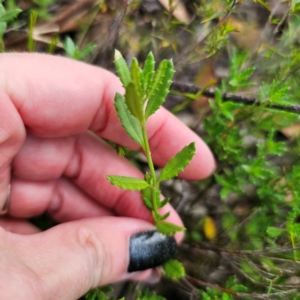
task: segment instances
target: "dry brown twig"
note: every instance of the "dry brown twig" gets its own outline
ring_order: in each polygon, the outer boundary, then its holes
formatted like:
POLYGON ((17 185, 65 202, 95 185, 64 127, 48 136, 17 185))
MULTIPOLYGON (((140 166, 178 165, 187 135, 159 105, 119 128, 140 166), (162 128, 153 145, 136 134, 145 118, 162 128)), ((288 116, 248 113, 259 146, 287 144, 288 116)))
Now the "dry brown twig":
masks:
MULTIPOLYGON (((246 105, 264 106, 264 107, 277 110, 300 114, 300 105, 295 104, 287 106, 279 104, 260 103, 256 97, 245 97, 245 96, 228 93, 223 93, 222 98, 225 102, 229 101, 246 105)), ((201 87, 194 85, 177 82, 173 82, 171 86, 172 90, 182 93, 188 93, 195 94, 199 93, 202 89, 201 87)), ((215 88, 209 88, 203 91, 201 95, 211 98, 215 98, 215 88)))

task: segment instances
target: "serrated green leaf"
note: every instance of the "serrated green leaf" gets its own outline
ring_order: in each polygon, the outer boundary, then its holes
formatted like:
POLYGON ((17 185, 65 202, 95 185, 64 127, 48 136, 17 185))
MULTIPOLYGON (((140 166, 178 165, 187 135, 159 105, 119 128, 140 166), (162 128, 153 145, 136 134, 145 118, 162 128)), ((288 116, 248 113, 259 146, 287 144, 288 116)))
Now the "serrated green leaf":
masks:
POLYGON ((171 278, 172 279, 179 279, 184 277, 185 275, 185 270, 183 266, 179 261, 172 259, 163 264, 163 269, 167 277, 171 278))
POLYGON ((232 121, 233 121, 235 117, 234 114, 234 110, 236 107, 236 105, 231 105, 233 104, 229 102, 225 102, 227 103, 222 104, 221 109, 222 114, 228 119, 232 121))
POLYGON ((167 213, 161 216, 161 220, 165 220, 166 219, 170 216, 170 212, 167 212, 167 213))
POLYGON ((136 89, 136 85, 131 82, 127 85, 126 90, 125 99, 127 106, 134 117, 135 116, 141 123, 143 119, 143 105, 140 100, 140 97, 136 89))
POLYGON ((158 213, 157 213, 154 211, 152 211, 152 215, 153 215, 155 221, 162 221, 166 219, 170 216, 170 212, 165 213, 167 214, 162 215, 158 213))
POLYGON ((0 17, 0 22, 9 22, 15 19, 22 10, 18 8, 16 9, 12 9, 14 10, 7 11, 3 14, 0 17))
POLYGON ((249 289, 245 286, 241 284, 236 284, 232 286, 231 289, 232 290, 238 292, 247 292, 248 290, 249 289))
POLYGON ((194 155, 196 150, 194 141, 192 143, 187 146, 186 146, 172 158, 170 160, 165 166, 162 170, 160 175, 158 179, 158 182, 172 178, 176 176, 182 171, 183 171, 185 167, 189 164, 194 155))
POLYGON ((120 119, 123 127, 128 135, 135 141, 144 148, 143 136, 141 128, 138 119, 134 116, 132 114, 128 108, 125 102, 125 100, 121 95, 117 93, 115 97, 115 100, 114 105, 117 111, 119 119, 120 119))
POLYGON ((148 54, 145 62, 144 67, 142 74, 142 86, 145 94, 147 94, 147 91, 150 91, 151 89, 153 78, 154 74, 155 74, 154 70, 155 64, 155 60, 153 55, 152 52, 148 52, 150 53, 148 54))
POLYGON ((222 300, 233 300, 233 297, 231 295, 224 292, 223 294, 222 292, 222 300))
POLYGON ((97 289, 100 290, 104 293, 106 294, 109 293, 113 292, 113 288, 111 286, 107 285, 108 286, 104 286, 97 289))
POLYGON ((236 279, 236 277, 237 276, 233 275, 229 277, 226 282, 226 288, 229 289, 234 283, 236 279))
POLYGON ((266 231, 269 236, 273 238, 276 238, 280 236, 284 231, 284 229, 277 228, 275 227, 270 227, 272 226, 268 227, 266 231))
POLYGON ((109 298, 104 292, 100 291, 98 291, 97 294, 97 300, 109 300, 109 298))
POLYGON ((95 300, 97 295, 97 291, 94 289, 92 290, 91 290, 85 295, 85 299, 88 300, 95 300))
POLYGON ((148 187, 148 183, 145 181, 141 179, 130 177, 114 175, 111 175, 107 176, 107 178, 110 182, 110 183, 119 187, 126 190, 142 190, 148 187))
POLYGON ((106 294, 109 293, 113 291, 113 290, 110 286, 106 286, 101 288, 96 288, 91 290, 85 295, 85 299, 88 300, 108 300, 112 299, 111 297, 106 294))
POLYGON ((161 192, 159 188, 156 188, 155 191, 155 195, 156 207, 157 207, 159 208, 161 204, 161 192))
POLYGON ((153 185, 153 179, 149 173, 147 171, 145 174, 145 181, 146 181, 150 184, 148 185, 153 185))
POLYGON ((160 203, 160 208, 166 205, 170 200, 170 198, 168 197, 166 198, 162 201, 160 203))
POLYGON ((166 300, 166 299, 162 297, 155 294, 155 292, 151 292, 149 289, 145 289, 143 290, 139 290, 138 293, 136 300, 166 300))
POLYGON ((215 91, 215 99, 218 106, 221 106, 223 102, 222 95, 220 89, 216 88, 215 91))
POLYGON ((116 68, 116 70, 124 87, 126 88, 127 86, 131 81, 131 77, 129 69, 125 60, 122 56, 122 54, 117 50, 115 50, 114 61, 116 68))
POLYGON ((149 93, 147 93, 148 99, 149 99, 147 104, 145 113, 146 121, 148 117, 155 113, 157 109, 161 106, 165 99, 165 98, 169 92, 169 88, 172 82, 172 78, 174 73, 174 69, 173 64, 171 60, 163 60, 160 64, 155 74, 152 85, 151 84, 151 89, 149 93))
POLYGON ((149 210, 153 210, 152 197, 152 191, 151 187, 146 187, 146 188, 142 190, 142 197, 144 202, 146 206, 149 210))
POLYGON ((200 290, 200 294, 204 300, 214 300, 205 292, 200 290))
POLYGON ((160 219, 161 215, 157 212, 153 210, 152 213, 152 215, 154 219, 154 221, 160 221, 160 219))
POLYGON ((172 223, 167 222, 163 221, 157 221, 155 224, 158 231, 163 234, 166 235, 173 235, 177 232, 181 232, 185 230, 185 228, 174 224, 172 223))
POLYGON ((142 72, 139 66, 138 62, 136 58, 133 58, 132 61, 130 68, 131 79, 136 91, 136 93, 138 96, 138 97, 137 101, 142 104, 143 103, 142 99, 144 94, 142 89, 141 82, 142 72))

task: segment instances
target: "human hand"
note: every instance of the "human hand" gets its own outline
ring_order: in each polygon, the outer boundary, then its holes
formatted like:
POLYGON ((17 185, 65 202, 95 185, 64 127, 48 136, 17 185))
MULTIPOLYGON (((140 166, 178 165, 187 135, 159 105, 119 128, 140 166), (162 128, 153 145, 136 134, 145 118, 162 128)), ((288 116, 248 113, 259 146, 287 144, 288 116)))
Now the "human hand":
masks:
MULTIPOLYGON (((99 136, 135 150, 139 147, 124 133, 112 103, 115 95, 123 90, 117 77, 105 70, 60 57, 38 54, 0 54, 0 209, 5 205, 9 183, 11 187, 10 201, 7 216, 0 218, 0 281, 1 299, 9 299, 13 296, 18 299, 76 299, 92 288, 125 279, 150 279, 155 270, 127 273, 129 262, 134 265, 134 272, 144 269, 135 264, 137 258, 130 255, 129 245, 136 241, 136 233, 145 232, 144 237, 148 237, 154 229, 150 212, 145 208, 138 192, 125 191, 111 185, 105 176, 111 174, 143 178, 141 172, 124 158, 118 156, 99 136), (46 212, 61 224, 41 233, 24 219, 46 212)), ((201 139, 165 109, 161 109, 148 121, 148 134, 155 164, 162 166, 185 145, 195 140, 197 151, 191 163, 181 175, 182 178, 196 180, 204 178, 213 172, 215 165, 211 152, 201 139)), ((162 237, 159 241, 146 247, 156 247, 158 242, 164 249, 174 250, 174 239, 162 237)), ((181 219, 170 205, 164 207, 164 211, 172 211, 168 221, 181 225, 181 219)), ((152 261, 146 267, 155 267, 159 261, 153 251, 152 261)), ((175 238, 179 243, 183 235, 178 233, 175 238)))

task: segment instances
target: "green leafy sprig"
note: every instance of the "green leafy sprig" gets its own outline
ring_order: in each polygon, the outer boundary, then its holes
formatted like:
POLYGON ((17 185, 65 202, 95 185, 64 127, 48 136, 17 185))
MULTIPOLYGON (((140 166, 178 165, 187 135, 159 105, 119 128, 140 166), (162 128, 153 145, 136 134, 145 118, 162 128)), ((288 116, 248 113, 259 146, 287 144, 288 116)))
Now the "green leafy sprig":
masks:
POLYGON ((179 231, 184 231, 183 227, 164 221, 169 217, 169 212, 163 215, 159 214, 159 209, 168 203, 170 199, 161 200, 161 193, 159 185, 162 181, 175 177, 189 164, 195 152, 195 144, 192 143, 186 146, 171 159, 162 170, 157 179, 149 145, 146 129, 146 123, 149 117, 157 111, 164 101, 168 93, 174 71, 172 60, 163 60, 155 72, 155 61, 152 53, 150 52, 147 57, 143 69, 139 67, 138 61, 134 58, 129 68, 126 63, 120 52, 115 50, 115 63, 117 71, 125 89, 125 97, 116 93, 114 104, 123 127, 128 135, 137 143, 139 144, 146 154, 150 172, 145 174, 144 180, 136 178, 112 175, 107 177, 112 184, 127 190, 140 190, 146 206, 152 213, 158 231, 166 235, 172 235, 179 231))
MULTIPOLYGON (((184 231, 185 228, 166 221, 170 214, 169 212, 163 215, 158 211, 169 202, 170 198, 161 199, 160 183, 176 176, 185 169, 190 162, 195 153, 195 143, 188 144, 172 158, 168 161, 157 178, 156 175, 150 149, 146 128, 146 123, 150 116, 156 112, 165 100, 169 90, 174 72, 172 60, 163 60, 155 71, 155 62, 153 54, 150 52, 147 57, 143 69, 140 68, 138 61, 134 58, 129 68, 119 51, 115 50, 115 63, 118 74, 125 89, 125 96, 116 93, 114 104, 123 127, 128 135, 137 143, 141 146, 146 155, 149 168, 149 172, 146 172, 144 179, 113 175, 107 176, 110 183, 126 190, 139 190, 146 206, 152 213, 153 218, 158 231, 166 235, 173 235, 177 232, 184 231)), ((184 276, 184 268, 177 260, 170 260, 164 264, 164 269, 167 276, 173 279, 177 279, 184 276)))

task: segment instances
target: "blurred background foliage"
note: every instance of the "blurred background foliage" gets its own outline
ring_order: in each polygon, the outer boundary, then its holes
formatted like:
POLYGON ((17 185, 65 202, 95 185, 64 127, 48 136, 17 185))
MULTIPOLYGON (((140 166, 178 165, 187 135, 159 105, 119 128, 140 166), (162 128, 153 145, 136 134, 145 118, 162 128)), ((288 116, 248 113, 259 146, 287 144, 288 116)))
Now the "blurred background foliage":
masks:
MULTIPOLYGON (((108 288, 91 291, 86 295, 86 299, 175 299, 300 299, 300 165, 299 161, 300 101, 299 81, 300 77, 300 0, 283 1, 277 0, 223 0, 134 0, 130 1, 104 0, 8 0, 2 2, 0 9, 0 51, 16 51, 44 52, 65 56, 103 67, 115 72, 113 62, 114 49, 118 48, 129 63, 134 56, 143 61, 150 50, 158 62, 165 58, 173 58, 176 72, 172 92, 164 105, 208 143, 214 153, 218 166, 214 176, 198 182, 189 182, 177 179, 166 182, 163 187, 164 195, 172 198, 172 204, 180 214, 187 228, 186 235, 178 256, 186 268, 186 278, 176 282, 163 278, 159 284, 148 286, 138 283, 124 283, 114 286, 114 292, 108 288)), ((146 165, 143 156, 117 146, 119 153, 125 154, 138 167, 145 171, 146 165)), ((44 228, 51 224, 46 215, 33 221, 44 228)))

